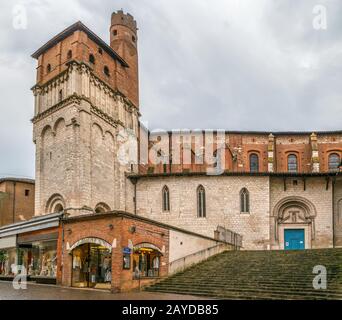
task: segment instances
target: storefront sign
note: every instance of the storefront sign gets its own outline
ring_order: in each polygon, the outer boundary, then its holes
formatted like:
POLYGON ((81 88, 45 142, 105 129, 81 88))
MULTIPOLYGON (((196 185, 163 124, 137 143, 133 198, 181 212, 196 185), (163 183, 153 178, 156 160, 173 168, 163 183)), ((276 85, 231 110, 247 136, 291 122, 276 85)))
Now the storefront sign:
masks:
POLYGON ((12 248, 16 247, 16 236, 10 236, 12 237, 8 237, 0 239, 0 249, 12 248))
POLYGON ((98 238, 85 238, 83 239, 82 239, 73 244, 69 250, 71 251, 77 247, 84 244, 89 243, 96 244, 102 246, 106 248, 111 252, 112 251, 112 247, 110 244, 103 240, 98 238))
POLYGON ((131 249, 128 247, 124 247, 123 249, 123 253, 126 254, 131 254, 131 249))

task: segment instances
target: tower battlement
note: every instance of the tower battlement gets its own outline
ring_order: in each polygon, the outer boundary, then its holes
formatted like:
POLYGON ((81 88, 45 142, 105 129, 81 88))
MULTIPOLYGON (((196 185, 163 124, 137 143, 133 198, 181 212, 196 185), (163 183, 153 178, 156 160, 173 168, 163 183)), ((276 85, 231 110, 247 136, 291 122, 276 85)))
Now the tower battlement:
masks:
POLYGON ((111 20, 111 24, 112 26, 117 25, 123 25, 129 28, 135 33, 136 33, 138 29, 137 27, 137 23, 133 16, 131 14, 127 13, 126 14, 122 11, 124 10, 118 10, 117 12, 113 12, 112 15, 111 20))

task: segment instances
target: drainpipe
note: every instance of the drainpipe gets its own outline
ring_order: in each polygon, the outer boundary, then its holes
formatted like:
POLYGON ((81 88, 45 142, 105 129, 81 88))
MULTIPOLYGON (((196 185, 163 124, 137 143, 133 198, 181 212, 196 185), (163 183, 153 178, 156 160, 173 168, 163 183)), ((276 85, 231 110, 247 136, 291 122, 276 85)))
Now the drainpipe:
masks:
POLYGON ((335 184, 336 178, 334 177, 332 181, 332 215, 333 221, 332 225, 333 241, 333 248, 335 248, 335 223, 336 219, 335 214, 335 184))
POLYGON ((13 182, 13 209, 12 216, 13 214, 12 220, 13 218, 13 223, 15 223, 15 219, 16 203, 16 182, 13 182))
POLYGON ((132 181, 134 185, 134 214, 137 215, 137 180, 135 179, 132 181))

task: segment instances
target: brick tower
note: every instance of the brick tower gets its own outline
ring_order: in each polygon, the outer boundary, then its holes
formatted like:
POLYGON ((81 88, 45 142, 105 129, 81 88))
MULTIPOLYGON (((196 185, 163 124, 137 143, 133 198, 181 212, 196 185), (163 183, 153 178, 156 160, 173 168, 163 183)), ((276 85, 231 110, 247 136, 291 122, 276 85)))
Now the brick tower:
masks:
POLYGON ((129 67, 127 73, 129 79, 130 80, 124 83, 129 84, 125 89, 127 90, 126 95, 128 96, 135 106, 139 107, 139 91, 138 68, 137 31, 137 24, 132 15, 128 13, 126 14, 121 10, 113 13, 111 18, 110 37, 110 46, 128 63, 129 67))
POLYGON ((107 44, 81 22, 77 22, 54 37, 32 55, 38 61, 37 72, 37 84, 32 88, 35 98, 35 108, 33 121, 33 138, 36 145, 36 183, 35 214, 39 215, 57 212, 67 209, 68 213, 77 215, 112 210, 124 210, 133 211, 133 193, 131 184, 126 178, 125 173, 134 170, 130 163, 123 163, 118 156, 121 144, 125 142, 122 135, 128 130, 137 136, 139 116, 137 35, 136 23, 131 15, 120 12, 113 14, 111 24, 111 46, 107 44))

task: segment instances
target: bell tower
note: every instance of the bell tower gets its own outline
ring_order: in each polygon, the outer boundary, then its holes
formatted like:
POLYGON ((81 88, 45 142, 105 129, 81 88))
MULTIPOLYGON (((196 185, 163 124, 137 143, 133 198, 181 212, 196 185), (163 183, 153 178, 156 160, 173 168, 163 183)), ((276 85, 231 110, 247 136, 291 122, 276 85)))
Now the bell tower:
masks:
POLYGON ((115 52, 116 52, 128 63, 129 67, 126 73, 126 78, 118 79, 118 88, 126 94, 126 95, 136 107, 139 107, 139 88, 138 65, 138 53, 137 44, 138 40, 137 33, 137 24, 132 15, 128 13, 126 14, 121 10, 113 12, 111 17, 110 38, 110 45, 115 52))

